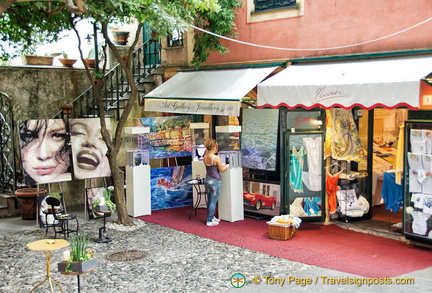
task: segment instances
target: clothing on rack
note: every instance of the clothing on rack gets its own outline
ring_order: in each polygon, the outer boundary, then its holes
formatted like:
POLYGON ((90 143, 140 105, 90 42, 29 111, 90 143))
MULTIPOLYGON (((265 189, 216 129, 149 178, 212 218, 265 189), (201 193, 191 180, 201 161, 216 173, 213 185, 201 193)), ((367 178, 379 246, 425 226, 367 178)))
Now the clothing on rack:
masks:
POLYGON ((391 210, 393 213, 397 213, 402 204, 403 193, 402 186, 396 183, 395 180, 396 174, 393 172, 385 172, 384 175, 382 194, 382 197, 387 210, 391 210))
POLYGON ((304 212, 307 213, 308 216, 316 215, 320 215, 321 213, 321 209, 319 205, 320 202, 321 204, 321 198, 319 197, 315 197, 309 198, 311 197, 305 197, 304 200, 304 212))
POLYGON ((329 212, 330 214, 334 214, 337 210, 337 204, 336 191, 339 190, 339 186, 337 184, 341 173, 339 172, 334 175, 333 175, 328 172, 326 174, 326 191, 328 195, 328 204, 329 212))
POLYGON ((362 147, 357 128, 350 110, 335 108, 328 110, 326 110, 327 119, 326 124, 326 136, 324 146, 324 153, 326 158, 330 156, 335 159, 340 160, 355 161, 359 163, 365 162, 366 158, 366 150, 362 147))
POLYGON ((303 181, 307 189, 311 191, 321 191, 322 187, 322 138, 320 137, 314 138, 308 137, 303 138, 303 142, 305 146, 307 155, 306 158, 307 159, 308 171, 303 171, 303 181))
POLYGON ((303 187, 303 168, 304 158, 306 154, 306 152, 303 146, 302 146, 298 152, 295 147, 292 148, 292 152, 290 156, 290 171, 289 175, 290 179, 290 185, 294 192, 298 193, 302 193, 304 192, 303 187))

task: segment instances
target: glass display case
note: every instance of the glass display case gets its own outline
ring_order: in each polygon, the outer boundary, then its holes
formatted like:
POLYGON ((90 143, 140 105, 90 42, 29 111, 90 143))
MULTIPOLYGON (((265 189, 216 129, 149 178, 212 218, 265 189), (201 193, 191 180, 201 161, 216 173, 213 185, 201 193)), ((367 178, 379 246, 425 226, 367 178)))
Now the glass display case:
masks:
POLYGON ((148 140, 144 139, 142 135, 150 133, 150 128, 148 127, 141 126, 137 126, 135 127, 125 127, 124 130, 125 135, 124 136, 124 142, 125 150, 127 151, 146 150, 148 147, 148 140))
POLYGON ((216 139, 219 145, 219 151, 227 151, 240 150, 240 140, 241 126, 235 126, 229 125, 231 126, 216 126, 216 139))
POLYGON ((229 168, 231 169, 233 168, 237 168, 241 167, 241 152, 239 151, 221 151, 217 153, 220 156, 222 164, 229 164, 229 168))
POLYGON ((209 123, 190 123, 191 137, 192 141, 191 144, 193 146, 203 146, 206 139, 209 138, 209 123))
POLYGON ((403 230, 406 238, 423 242, 432 243, 432 152, 432 121, 413 121, 405 121, 405 159, 403 181, 403 211, 403 230))
POLYGON ((147 151, 141 150, 143 151, 137 150, 127 150, 126 153, 126 166, 133 167, 145 165, 149 165, 149 152, 147 151))

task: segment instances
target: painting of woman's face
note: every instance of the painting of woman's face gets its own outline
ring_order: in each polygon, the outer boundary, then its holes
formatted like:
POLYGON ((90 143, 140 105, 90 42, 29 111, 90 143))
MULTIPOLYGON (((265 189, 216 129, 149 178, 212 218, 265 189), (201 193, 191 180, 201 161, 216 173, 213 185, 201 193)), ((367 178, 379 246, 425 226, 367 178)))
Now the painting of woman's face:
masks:
POLYGON ((19 124, 19 129, 21 153, 22 162, 25 175, 25 182, 30 185, 35 184, 58 182, 71 180, 70 163, 70 159, 69 136, 66 129, 65 122, 61 119, 48 119, 46 120, 30 120, 24 121, 19 124))
MULTIPOLYGON (((103 177, 107 177, 111 175, 108 159, 106 155, 108 149, 101 135, 101 127, 99 118, 89 118, 85 119, 70 119, 70 130, 73 160, 74 174, 75 179, 81 179, 103 177)), ((109 119, 106 120, 108 130, 109 128, 109 119)))

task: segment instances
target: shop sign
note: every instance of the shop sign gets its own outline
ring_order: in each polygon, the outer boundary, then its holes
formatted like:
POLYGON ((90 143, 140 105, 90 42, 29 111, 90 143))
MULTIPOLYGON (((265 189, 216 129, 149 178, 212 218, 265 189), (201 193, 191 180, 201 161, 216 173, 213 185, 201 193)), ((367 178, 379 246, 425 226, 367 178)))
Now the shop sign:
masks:
POLYGON ((174 113, 191 114, 214 115, 239 116, 240 112, 240 103, 236 101, 215 101, 193 100, 185 100, 163 99, 145 99, 145 111, 163 112, 174 113))
POLYGON ((287 114, 287 128, 290 129, 314 130, 320 129, 320 127, 322 124, 321 115, 320 111, 289 111, 287 114))

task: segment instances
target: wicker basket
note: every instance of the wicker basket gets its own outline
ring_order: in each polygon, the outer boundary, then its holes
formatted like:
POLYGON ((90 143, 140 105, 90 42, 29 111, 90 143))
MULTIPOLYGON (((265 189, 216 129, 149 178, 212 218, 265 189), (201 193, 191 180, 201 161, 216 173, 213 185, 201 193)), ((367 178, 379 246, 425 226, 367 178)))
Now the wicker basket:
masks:
POLYGON ((284 224, 279 224, 275 223, 267 222, 269 231, 269 236, 271 239, 282 240, 287 240, 295 236, 297 232, 297 230, 295 226, 288 226, 284 224))

